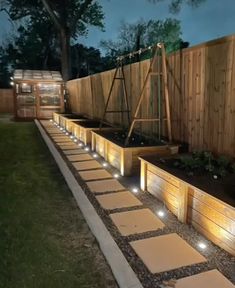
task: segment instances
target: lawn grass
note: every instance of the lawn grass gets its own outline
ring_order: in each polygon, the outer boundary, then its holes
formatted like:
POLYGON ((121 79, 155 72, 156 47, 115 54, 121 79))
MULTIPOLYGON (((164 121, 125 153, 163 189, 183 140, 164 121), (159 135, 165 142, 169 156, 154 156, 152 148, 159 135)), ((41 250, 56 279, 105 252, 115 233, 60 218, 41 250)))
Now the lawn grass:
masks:
POLYGON ((80 212, 77 208, 74 200, 56 165, 33 123, 0 123, 0 287, 8 288, 39 287, 47 288, 74 287, 79 288, 112 287, 116 286, 106 263, 80 212))

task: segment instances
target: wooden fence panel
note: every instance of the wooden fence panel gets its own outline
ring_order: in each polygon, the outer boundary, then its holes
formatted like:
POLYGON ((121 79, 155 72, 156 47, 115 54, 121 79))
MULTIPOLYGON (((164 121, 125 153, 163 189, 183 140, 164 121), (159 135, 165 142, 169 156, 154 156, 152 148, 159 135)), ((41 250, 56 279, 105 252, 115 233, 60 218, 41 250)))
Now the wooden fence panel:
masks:
POLYGON ((11 89, 0 89, 0 113, 13 113, 14 111, 14 105, 13 94, 13 90, 11 89))
MULTIPOLYGON (((192 47, 183 50, 169 55, 167 59, 168 71, 168 82, 172 123, 172 134, 174 140, 188 143, 191 150, 198 149, 206 149, 235 156, 235 36, 229 36, 192 47)), ((102 73, 80 79, 69 81, 67 85, 70 95, 70 101, 73 111, 87 114, 91 117, 101 118, 112 80, 114 70, 110 70, 102 73)), ((149 65, 149 59, 141 62, 135 63, 124 67, 128 97, 132 116, 135 110, 140 93, 149 65)), ((152 117, 154 110, 156 115, 158 82, 156 77, 152 76, 148 84, 144 93, 144 101, 140 112, 140 116, 152 117)), ((115 83, 109 109, 120 109, 123 104, 121 102, 123 90, 120 83, 115 83)), ((157 135, 158 127, 156 123, 149 123, 147 124, 142 124, 142 132, 151 136, 157 135)), ((121 124, 121 115, 108 115, 107 120, 112 123, 121 124)), ((166 136, 166 126, 161 133, 166 136)), ((127 120, 125 116, 125 122, 127 126, 127 120)), ((161 109, 163 114, 165 109, 161 109)), ((156 72, 156 64, 154 69, 156 72)))

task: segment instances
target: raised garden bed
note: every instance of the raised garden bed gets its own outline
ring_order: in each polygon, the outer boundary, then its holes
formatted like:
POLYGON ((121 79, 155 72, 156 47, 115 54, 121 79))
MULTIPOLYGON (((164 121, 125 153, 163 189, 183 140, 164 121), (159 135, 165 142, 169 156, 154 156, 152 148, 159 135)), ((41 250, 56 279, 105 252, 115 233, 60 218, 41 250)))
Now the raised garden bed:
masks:
MULTIPOLYGON (((87 145, 91 144, 91 140, 92 136, 91 135, 91 131, 95 131, 100 130, 100 121, 92 120, 89 120, 85 121, 74 121, 72 124, 72 131, 73 135, 83 142, 84 142, 85 145, 87 145)), ((115 129, 111 126, 104 124, 102 126, 102 130, 112 130, 115 129)))
POLYGON ((133 174, 135 172, 137 172, 140 166, 139 156, 155 154, 165 156, 173 154, 178 153, 178 145, 170 145, 164 142, 155 142, 147 140, 137 135, 132 136, 130 143, 126 148, 124 144, 125 138, 125 134, 121 131, 92 131, 92 149, 101 155, 109 163, 120 171, 121 175, 126 176, 133 174))
POLYGON ((222 178, 217 172, 211 173, 199 168, 197 173, 187 170, 183 170, 178 167, 177 160, 173 159, 161 159, 158 157, 140 157, 141 163, 141 189, 150 193, 165 203, 169 210, 175 214, 181 222, 192 224, 198 231, 213 242, 233 255, 235 255, 235 190, 235 173, 230 172, 222 178))
POLYGON ((68 115, 60 115, 60 126, 66 129, 68 132, 72 133, 72 123, 75 121, 84 121, 88 119, 84 116, 82 115, 70 114, 68 115))

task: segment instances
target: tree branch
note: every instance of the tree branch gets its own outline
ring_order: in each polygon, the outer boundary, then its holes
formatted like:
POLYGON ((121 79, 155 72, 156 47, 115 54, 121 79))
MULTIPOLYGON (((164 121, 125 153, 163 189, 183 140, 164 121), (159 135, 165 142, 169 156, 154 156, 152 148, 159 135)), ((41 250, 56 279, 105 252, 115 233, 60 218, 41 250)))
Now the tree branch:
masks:
POLYGON ((48 1, 49 0, 41 0, 46 10, 50 16, 58 30, 64 29, 63 28, 63 27, 58 16, 55 13, 51 7, 48 1))

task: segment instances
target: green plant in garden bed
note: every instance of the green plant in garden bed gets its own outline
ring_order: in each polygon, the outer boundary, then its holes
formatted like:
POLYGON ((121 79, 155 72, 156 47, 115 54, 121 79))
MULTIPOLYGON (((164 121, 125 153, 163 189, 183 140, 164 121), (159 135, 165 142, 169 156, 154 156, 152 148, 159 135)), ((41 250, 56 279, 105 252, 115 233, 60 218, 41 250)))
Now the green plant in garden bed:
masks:
POLYGON ((189 155, 190 154, 179 156, 176 160, 175 158, 174 164, 173 162, 174 167, 187 171, 187 174, 191 176, 195 174, 208 173, 212 175, 215 179, 218 177, 224 177, 228 174, 231 173, 235 173, 235 163, 234 163, 232 158, 227 156, 223 155, 216 157, 212 152, 208 151, 196 151, 189 155))

